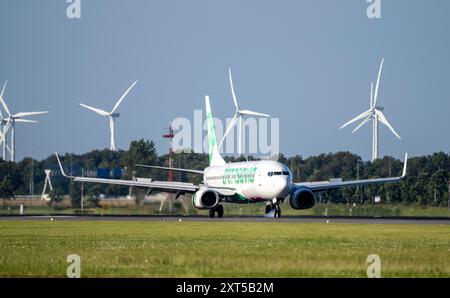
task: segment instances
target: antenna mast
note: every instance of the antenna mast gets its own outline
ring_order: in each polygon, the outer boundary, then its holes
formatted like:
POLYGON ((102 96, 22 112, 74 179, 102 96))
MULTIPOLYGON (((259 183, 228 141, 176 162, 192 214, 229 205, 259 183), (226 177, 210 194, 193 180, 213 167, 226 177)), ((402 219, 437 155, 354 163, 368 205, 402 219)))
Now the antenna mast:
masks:
MULTIPOLYGON (((174 135, 171 122, 169 122, 168 134, 164 134, 163 137, 164 138, 169 139, 169 148, 168 159, 167 164, 168 162, 168 167, 172 168, 173 166, 174 153, 173 150, 173 141, 174 135)), ((173 171, 169 170, 168 173, 168 180, 169 182, 173 181, 174 177, 173 175, 173 171)))

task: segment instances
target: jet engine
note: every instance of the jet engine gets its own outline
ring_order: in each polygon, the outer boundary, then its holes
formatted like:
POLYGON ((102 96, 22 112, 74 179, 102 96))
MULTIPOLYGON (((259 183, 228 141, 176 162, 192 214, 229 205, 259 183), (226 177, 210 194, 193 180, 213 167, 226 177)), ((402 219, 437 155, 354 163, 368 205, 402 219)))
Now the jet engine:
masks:
POLYGON ((292 192, 290 198, 290 205, 291 205, 293 209, 299 210, 312 208, 315 204, 315 197, 312 191, 306 188, 298 188, 292 192))
POLYGON ((219 194, 215 191, 210 189, 205 188, 198 190, 193 196, 193 206, 199 209, 211 209, 217 206, 219 202, 219 194))

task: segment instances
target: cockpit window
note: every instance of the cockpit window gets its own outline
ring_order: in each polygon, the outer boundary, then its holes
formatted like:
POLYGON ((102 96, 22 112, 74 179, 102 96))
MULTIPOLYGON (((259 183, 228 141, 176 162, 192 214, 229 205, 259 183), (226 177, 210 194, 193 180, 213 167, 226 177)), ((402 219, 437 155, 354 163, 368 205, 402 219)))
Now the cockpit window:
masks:
POLYGON ((274 172, 268 172, 268 176, 270 177, 276 175, 282 175, 289 176, 289 172, 287 171, 276 171, 274 172))

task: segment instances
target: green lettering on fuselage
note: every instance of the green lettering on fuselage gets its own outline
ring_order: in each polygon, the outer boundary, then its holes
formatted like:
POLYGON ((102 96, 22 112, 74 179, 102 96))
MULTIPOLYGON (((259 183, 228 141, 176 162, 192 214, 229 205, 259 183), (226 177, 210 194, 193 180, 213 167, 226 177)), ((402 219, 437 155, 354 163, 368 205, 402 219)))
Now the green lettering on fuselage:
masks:
POLYGON ((225 169, 222 180, 223 185, 234 184, 249 184, 254 182, 254 180, 257 168, 256 167, 248 168, 234 168, 230 167, 230 168, 225 169))

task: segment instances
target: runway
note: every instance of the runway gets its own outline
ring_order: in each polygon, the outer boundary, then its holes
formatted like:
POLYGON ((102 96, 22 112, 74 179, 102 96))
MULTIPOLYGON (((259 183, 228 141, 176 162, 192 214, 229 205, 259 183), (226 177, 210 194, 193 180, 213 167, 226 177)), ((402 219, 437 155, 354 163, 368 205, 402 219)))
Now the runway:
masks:
POLYGON ((57 215, 53 216, 47 215, 25 215, 23 216, 0 216, 0 221, 22 220, 51 221, 148 221, 171 222, 239 222, 262 223, 322 223, 331 224, 335 223, 356 224, 404 224, 427 225, 450 225, 450 218, 403 217, 367 217, 323 216, 288 216, 280 218, 270 218, 262 216, 233 216, 221 218, 210 218, 206 216, 165 216, 143 215, 136 215, 132 216, 126 215, 86 215, 82 216, 76 215, 57 215))

